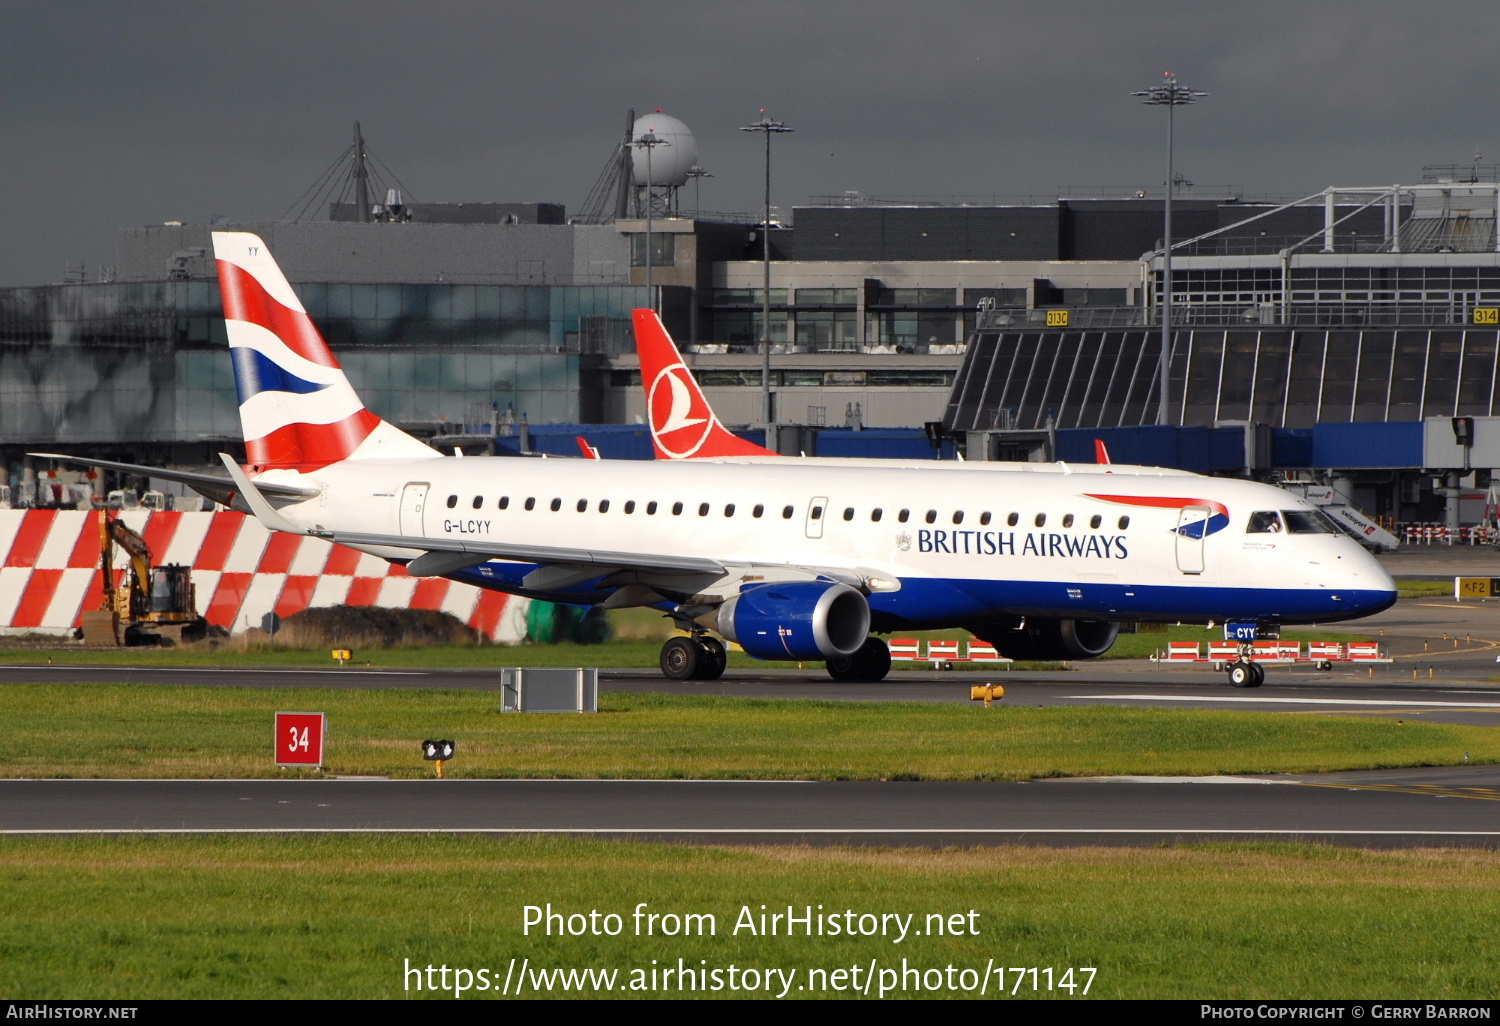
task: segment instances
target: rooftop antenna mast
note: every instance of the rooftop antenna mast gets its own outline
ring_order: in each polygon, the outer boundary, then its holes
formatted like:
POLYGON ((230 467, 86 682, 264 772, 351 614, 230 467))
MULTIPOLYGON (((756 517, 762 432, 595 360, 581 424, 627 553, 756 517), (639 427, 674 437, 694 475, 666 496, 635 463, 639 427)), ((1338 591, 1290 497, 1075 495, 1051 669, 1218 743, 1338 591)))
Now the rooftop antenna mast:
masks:
POLYGON ((615 205, 615 219, 620 220, 630 216, 630 199, 633 193, 632 131, 636 118, 635 109, 628 109, 622 143, 618 151, 617 191, 615 205))
POLYGON ((368 185, 368 173, 366 163, 366 152, 360 124, 357 120, 354 124, 354 174, 356 189, 356 221, 367 222, 371 220, 371 208, 368 185))

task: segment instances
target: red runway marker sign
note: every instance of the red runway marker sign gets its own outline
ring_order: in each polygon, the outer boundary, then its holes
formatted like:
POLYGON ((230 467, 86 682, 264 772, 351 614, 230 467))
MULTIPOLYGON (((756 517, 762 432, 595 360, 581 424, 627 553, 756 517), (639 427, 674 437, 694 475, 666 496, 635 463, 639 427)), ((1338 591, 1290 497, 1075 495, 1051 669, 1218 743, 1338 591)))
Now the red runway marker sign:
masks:
POLYGON ((276 762, 277 766, 321 766, 323 759, 323 746, 326 727, 326 715, 322 713, 292 712, 277 712, 275 719, 275 742, 276 762))

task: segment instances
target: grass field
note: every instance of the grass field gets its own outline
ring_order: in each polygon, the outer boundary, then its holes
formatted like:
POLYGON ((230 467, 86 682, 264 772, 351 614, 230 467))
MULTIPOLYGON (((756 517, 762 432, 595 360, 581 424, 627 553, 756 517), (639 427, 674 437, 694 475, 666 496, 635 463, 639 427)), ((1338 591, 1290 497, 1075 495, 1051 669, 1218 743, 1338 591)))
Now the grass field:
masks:
POLYGON ((1010 780, 1055 776, 1127 774, 1166 775, 1291 772, 1458 763, 1500 761, 1500 740, 1492 728, 1345 717, 1137 708, 982 706, 976 704, 766 700, 644 694, 606 694, 599 714, 501 714, 497 691, 271 689, 103 684, 9 685, 0 689, 0 721, 6 725, 7 744, 0 751, 0 775, 8 777, 138 777, 217 778, 310 775, 273 766, 272 715, 277 710, 321 711, 328 715, 327 773, 417 777, 432 775, 432 766, 420 759, 419 742, 428 737, 455 738, 460 750, 446 770, 453 777, 688 778, 1010 780))
MULTIPOLYGON (((965 996, 991 965, 1004 968, 1003 986, 1024 996, 1095 998, 1492 998, 1497 951, 1493 911, 1500 903, 1500 864, 1491 853, 1456 851, 1375 852, 1290 845, 1232 845, 1154 849, 871 850, 787 848, 727 849, 559 839, 241 836, 0 840, 0 993, 13 998, 452 998, 405 973, 408 966, 469 970, 470 999, 494 998, 512 963, 526 962, 527 995, 539 987, 537 974, 563 969, 616 971, 614 996, 686 996, 658 974, 656 991, 630 991, 667 966, 720 971, 721 997, 768 996, 764 982, 775 968, 770 997, 790 983, 787 997, 846 997, 875 960, 873 997, 882 984, 941 987, 886 996, 965 996), (762 907, 913 915, 911 929, 925 929, 928 914, 959 915, 962 936, 769 937, 733 931, 744 906, 757 916, 762 907), (622 932, 614 937, 523 934, 524 907, 551 904, 557 913, 618 913, 622 932), (636 936, 631 914, 644 901, 648 912, 714 916, 714 934, 699 936, 636 936), (757 991, 728 991, 728 966, 756 971, 757 991), (1011 966, 1043 970, 1017 977, 1011 966)), ((570 993, 552 976, 553 996, 601 994, 598 976, 570 993)))

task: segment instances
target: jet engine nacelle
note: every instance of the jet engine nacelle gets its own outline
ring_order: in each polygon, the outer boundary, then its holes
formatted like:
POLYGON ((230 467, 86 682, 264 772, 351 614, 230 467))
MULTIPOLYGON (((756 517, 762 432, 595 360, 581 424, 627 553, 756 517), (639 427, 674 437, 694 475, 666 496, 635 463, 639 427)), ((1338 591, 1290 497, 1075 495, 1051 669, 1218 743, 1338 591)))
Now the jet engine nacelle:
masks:
POLYGON ((716 628, 727 639, 741 645, 749 654, 764 659, 789 659, 804 660, 846 657, 857 651, 869 635, 870 611, 865 595, 845 584, 812 582, 789 582, 755 585, 726 600, 718 611, 716 628))
POLYGON ((1015 620, 978 625, 972 628, 973 634, 994 645, 1003 655, 1016 660, 1037 661, 1059 661, 1096 658, 1107 652, 1117 638, 1119 626, 1113 621, 1027 618, 1024 622, 1015 620))

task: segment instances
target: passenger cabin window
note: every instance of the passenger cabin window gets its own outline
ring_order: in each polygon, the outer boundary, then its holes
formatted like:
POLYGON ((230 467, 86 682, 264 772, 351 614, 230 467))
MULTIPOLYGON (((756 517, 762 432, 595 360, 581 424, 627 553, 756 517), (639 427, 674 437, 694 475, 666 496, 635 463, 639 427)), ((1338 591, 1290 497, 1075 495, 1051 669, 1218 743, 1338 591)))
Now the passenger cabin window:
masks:
POLYGON ((961 511, 955 511, 952 516, 952 520, 953 524, 958 525, 962 523, 964 518, 964 513, 961 511))
POLYGON ((986 526, 990 524, 991 520, 991 513, 988 511, 983 511, 980 516, 979 522, 981 526, 986 526))
POLYGON ((1246 530, 1246 534, 1265 533, 1278 533, 1283 530, 1279 514, 1274 511, 1256 511, 1251 514, 1246 530))
POLYGON ((509 505, 509 500, 508 496, 501 496, 498 502, 498 508, 501 510, 507 510, 509 505))
POLYGON ((823 506, 814 506, 811 511, 810 516, 811 520, 820 520, 823 514, 823 506))
POLYGON ((883 513, 882 509, 878 508, 874 508, 871 512, 871 522, 878 522, 882 519, 883 513))
POLYGON ((1071 528, 1074 523, 1074 515, 1068 514, 1063 517, 1062 526, 1065 528, 1071 528))
POLYGON ((1039 528, 1045 526, 1046 520, 1046 513, 1041 513, 1036 515, 1034 522, 1035 526, 1039 528))
POLYGON ((555 512, 560 510, 561 506, 561 498, 554 498, 550 504, 550 509, 555 512))
POLYGON ((1090 528, 1097 529, 1102 525, 1102 517, 1096 514, 1090 518, 1090 528))
POLYGON ((1283 510, 1281 514, 1286 524, 1288 532, 1294 534, 1336 534, 1337 530, 1325 514, 1315 511, 1283 510))
POLYGON ((586 511, 588 507, 588 501, 584 499, 579 499, 576 505, 577 511, 581 513, 586 511))
POLYGON ((910 515, 909 509, 901 509, 897 518, 900 523, 904 523, 908 522, 910 515))
POLYGON ((844 510, 843 517, 844 521, 852 521, 855 514, 854 508, 850 507, 844 510))
POLYGON ((524 503, 524 509, 527 511, 532 511, 535 507, 535 503, 536 501, 534 497, 528 497, 524 503))
POLYGON ((732 517, 735 512, 735 504, 731 503, 724 506, 724 517, 732 517))
POLYGON ((483 500, 482 496, 477 495, 472 498, 472 508, 476 510, 482 509, 483 505, 483 500))
POLYGON ((671 511, 673 516, 679 516, 682 514, 684 507, 683 503, 679 501, 674 503, 671 511))
POLYGON ((1121 516, 1118 521, 1118 530, 1124 530, 1128 528, 1130 523, 1130 516, 1121 516))
POLYGON ((446 501, 447 508, 452 509, 456 507, 458 498, 455 493, 454 495, 449 495, 446 501))
POLYGON ((1019 513, 1011 512, 1007 518, 1007 525, 1013 527, 1017 525, 1019 521, 1019 513))
POLYGON ((599 513, 607 513, 610 507, 610 501, 606 499, 604 500, 600 500, 597 507, 599 513))
POLYGON ((925 516, 925 521, 930 524, 935 523, 937 515, 936 510, 928 510, 925 516))
POLYGON ((701 517, 707 516, 710 511, 710 503, 705 502, 700 504, 698 510, 698 515, 701 517))
POLYGON ((646 511, 647 515, 655 515, 658 508, 658 503, 655 501, 651 501, 647 503, 646 511))
POLYGON ((794 509, 792 505, 788 505, 783 508, 782 515, 784 519, 791 519, 794 513, 794 509))
POLYGON ((623 508, 623 512, 628 515, 633 514, 635 510, 636 506, 635 500, 627 500, 623 508))
POLYGON ((764 504, 756 504, 752 510, 752 516, 757 519, 762 517, 764 512, 764 504))

